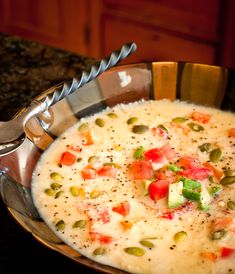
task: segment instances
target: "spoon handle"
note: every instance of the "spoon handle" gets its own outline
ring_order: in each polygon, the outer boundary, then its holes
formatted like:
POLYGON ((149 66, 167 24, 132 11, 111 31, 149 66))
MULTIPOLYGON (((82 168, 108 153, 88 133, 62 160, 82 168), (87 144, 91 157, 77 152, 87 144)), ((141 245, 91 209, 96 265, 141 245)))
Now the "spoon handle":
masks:
POLYGON ((137 49, 137 47, 135 43, 131 42, 133 43, 128 43, 123 45, 120 49, 112 52, 111 55, 106 58, 102 59, 97 63, 92 66, 89 72, 83 72, 80 78, 79 79, 75 78, 73 78, 72 82, 68 84, 69 83, 64 83, 63 86, 57 89, 53 92, 52 93, 47 95, 43 101, 42 104, 42 110, 45 111, 51 106, 74 92, 79 88, 94 79, 102 73, 107 70, 114 66, 119 62, 124 59, 137 49))
POLYGON ((31 118, 39 114, 44 112, 51 106, 64 98, 68 95, 73 93, 79 88, 90 81, 94 79, 99 75, 110 68, 114 66, 119 62, 135 51, 137 47, 135 43, 128 43, 123 45, 121 49, 112 52, 110 56, 104 59, 102 59, 96 64, 92 66, 89 72, 83 72, 79 79, 75 78, 69 83, 63 83, 52 89, 53 91, 47 93, 47 95, 40 100, 33 100, 31 104, 27 107, 17 116, 13 119, 9 121, 5 122, 0 122, 0 156, 4 155, 14 150, 23 143, 24 138, 25 140, 24 127, 25 123, 31 118))

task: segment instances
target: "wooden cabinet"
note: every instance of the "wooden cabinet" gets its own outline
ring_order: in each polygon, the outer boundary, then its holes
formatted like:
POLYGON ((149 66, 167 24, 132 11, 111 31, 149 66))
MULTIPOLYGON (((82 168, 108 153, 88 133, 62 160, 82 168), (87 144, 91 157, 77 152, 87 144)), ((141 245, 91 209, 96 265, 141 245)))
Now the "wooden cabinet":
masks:
POLYGON ((197 42, 190 40, 183 36, 174 35, 168 32, 164 32, 151 27, 146 28, 144 25, 139 25, 132 21, 128 20, 124 21, 119 19, 106 16, 103 22, 103 37, 101 43, 101 55, 111 51, 116 45, 120 45, 126 41, 134 41, 138 44, 138 49, 134 55, 130 57, 132 61, 141 61, 162 60, 167 61, 176 60, 198 62, 202 61, 209 64, 213 64, 215 59, 215 48, 212 46, 205 43, 197 42), (123 34, 121 36, 115 35, 116 31, 123 34))
POLYGON ((235 1, 231 0, 154 0, 137 0, 133 1, 119 0, 36 0, 0 0, 0 30, 32 39, 81 54, 99 58, 103 57, 126 42, 133 41, 137 42, 138 50, 125 62, 160 61, 173 60, 171 61, 187 61, 235 67, 235 33, 234 29, 235 23, 235 1))
POLYGON ((0 0, 0 7, 2 7, 0 13, 1 18, 0 23, 0 31, 3 31, 47 44, 75 52, 80 52, 83 54, 89 54, 87 46, 88 6, 88 4, 86 0, 38 0, 33 1, 31 0, 0 0))

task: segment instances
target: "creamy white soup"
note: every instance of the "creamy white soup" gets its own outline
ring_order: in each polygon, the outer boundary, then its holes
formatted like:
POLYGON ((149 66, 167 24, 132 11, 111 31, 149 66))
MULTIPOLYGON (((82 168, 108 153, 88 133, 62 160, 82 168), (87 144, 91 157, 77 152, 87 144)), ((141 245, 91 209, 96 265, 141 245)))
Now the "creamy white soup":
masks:
POLYGON ((32 183, 33 200, 41 216, 52 230, 68 245, 90 259, 132 273, 158 274, 235 273, 235 115, 231 113, 178 101, 160 100, 141 101, 119 105, 83 119, 65 132, 44 152, 34 171, 32 183))

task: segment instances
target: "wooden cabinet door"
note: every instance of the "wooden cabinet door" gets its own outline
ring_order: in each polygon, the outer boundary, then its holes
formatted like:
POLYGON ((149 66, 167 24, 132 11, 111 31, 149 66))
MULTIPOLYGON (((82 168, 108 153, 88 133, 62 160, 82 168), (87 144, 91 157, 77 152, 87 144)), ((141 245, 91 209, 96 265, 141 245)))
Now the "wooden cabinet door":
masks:
POLYGON ((136 42, 138 49, 132 56, 128 57, 128 62, 151 61, 187 61, 201 63, 213 64, 215 60, 215 47, 211 44, 204 43, 189 39, 181 35, 175 35, 171 33, 164 32, 157 28, 146 26, 143 24, 138 24, 129 20, 123 20, 113 17, 105 17, 103 20, 102 29, 103 31, 101 39, 101 56, 107 55, 112 49, 117 48, 124 43, 132 41, 136 42))
POLYGON ((85 0, 68 0, 66 1, 60 0, 0 0, 1 13, 0 30, 44 43, 66 49, 72 51, 87 54, 87 39, 86 35, 88 18, 87 14, 88 8, 88 2, 85 0))

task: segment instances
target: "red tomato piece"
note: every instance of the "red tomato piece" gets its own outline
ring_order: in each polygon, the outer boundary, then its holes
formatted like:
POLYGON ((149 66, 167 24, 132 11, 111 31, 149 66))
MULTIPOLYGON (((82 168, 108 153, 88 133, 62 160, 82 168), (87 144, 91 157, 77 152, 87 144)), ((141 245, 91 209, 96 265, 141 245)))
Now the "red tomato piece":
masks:
POLYGON ((113 207, 112 210, 112 211, 120 214, 124 216, 128 215, 130 211, 130 205, 128 201, 126 201, 118 205, 113 207))
POLYGON ((118 170, 116 170, 118 169, 112 166, 104 166, 98 169, 98 174, 99 176, 114 177, 116 176, 118 170))
POLYGON ((157 148, 151 149, 145 152, 144 155, 146 159, 146 160, 150 161, 154 163, 161 163, 167 161, 165 160, 170 160, 176 157, 176 154, 173 148, 172 148, 167 144, 160 148, 157 148))
POLYGON ((163 138, 164 139, 168 139, 168 135, 167 131, 159 127, 155 128, 155 127, 151 129, 153 134, 153 135, 157 135, 163 138))
POLYGON ((174 217, 174 213, 172 212, 167 211, 163 213, 161 217, 167 219, 172 220, 174 217))
POLYGON ((155 174, 156 178, 159 180, 168 180, 170 184, 171 182, 172 184, 175 180, 176 182, 176 173, 164 167, 162 168, 157 170, 155 174))
POLYGON ((97 170, 92 167, 93 166, 88 165, 86 166, 85 166, 81 172, 83 180, 84 179, 93 179, 97 177, 97 170))
POLYGON ((232 128, 228 130, 228 135, 231 137, 235 137, 235 128, 232 128))
POLYGON ((110 215, 107 209, 103 210, 103 211, 98 213, 99 217, 98 220, 101 220, 103 224, 110 222, 110 215))
POLYGON ((162 148, 161 146, 161 151, 163 154, 167 159, 168 160, 170 160, 176 157, 177 155, 174 149, 169 146, 167 143, 166 146, 165 144, 162 148))
POLYGON ((151 163, 149 161, 141 160, 137 160, 133 162, 132 163, 130 167, 130 171, 133 176, 133 179, 137 180, 140 179, 149 179, 153 178, 154 172, 151 163))
POLYGON ((209 114, 196 111, 195 111, 191 113, 190 117, 195 121, 200 122, 205 124, 208 123, 211 118, 211 115, 209 114))
POLYGON ((98 241, 102 244, 108 244, 112 242, 114 240, 113 237, 106 235, 96 232, 89 232, 90 238, 93 241, 98 241))
POLYGON ((156 163, 160 163, 165 161, 165 158, 162 151, 158 148, 153 148, 155 149, 151 149, 145 152, 144 155, 146 159, 146 160, 156 163))
POLYGON ((171 210, 170 212, 169 210, 164 212, 161 217, 164 218, 172 220, 175 216, 180 215, 193 210, 193 203, 189 201, 186 202, 186 203, 181 206, 171 210))
POLYGON ((181 167, 183 167, 187 169, 191 169, 196 168, 200 166, 200 164, 199 160, 194 157, 190 156, 183 156, 185 157, 181 157, 178 161, 178 165, 181 167))
POLYGON ((235 249, 227 247, 222 247, 221 250, 221 254, 220 254, 222 258, 227 258, 231 256, 235 251, 235 249))
POLYGON ((101 244, 108 244, 112 242, 114 240, 113 237, 105 235, 101 235, 99 241, 101 244))
POLYGON ((211 169, 204 167, 197 167, 197 168, 182 170, 184 171, 179 171, 179 174, 190 179, 199 180, 203 180, 207 178, 212 174, 211 169))
POLYGON ((152 200, 156 201, 163 198, 167 196, 169 189, 169 181, 167 180, 160 180, 153 182, 149 185, 148 189, 150 197, 152 200))
POLYGON ((63 153, 62 154, 60 161, 60 164, 63 165, 69 166, 73 165, 76 161, 76 156, 68 151, 67 151, 63 153))

